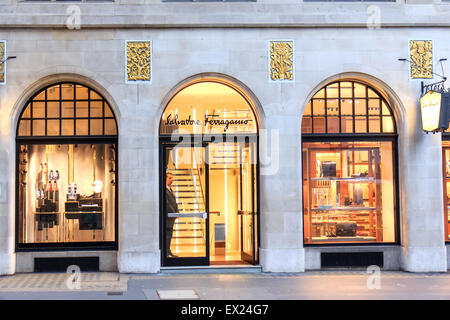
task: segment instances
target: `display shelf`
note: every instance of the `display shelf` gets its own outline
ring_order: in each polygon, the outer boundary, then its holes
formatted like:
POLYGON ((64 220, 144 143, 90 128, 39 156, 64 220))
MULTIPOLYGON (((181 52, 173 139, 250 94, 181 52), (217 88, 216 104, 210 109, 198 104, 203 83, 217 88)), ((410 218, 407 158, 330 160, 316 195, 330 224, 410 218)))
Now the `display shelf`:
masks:
POLYGON ((331 152, 325 148, 320 147, 316 149, 309 149, 307 156, 308 162, 312 164, 308 169, 308 199, 310 211, 308 235, 311 242, 341 242, 349 241, 353 242, 382 241, 382 233, 380 227, 382 222, 381 203, 380 151, 378 147, 360 148, 348 148, 331 152), (350 230, 351 235, 345 236, 336 236, 336 226, 342 223, 350 223, 354 225, 350 230))
POLYGON ((354 206, 356 207, 341 207, 323 208, 313 208, 310 210, 319 212, 321 211, 325 211, 327 212, 334 211, 374 211, 377 209, 374 207, 358 207, 354 206))
POLYGON ((311 181, 336 181, 355 182, 374 182, 376 178, 372 177, 346 177, 342 178, 336 177, 317 177, 315 178, 311 178, 311 181))

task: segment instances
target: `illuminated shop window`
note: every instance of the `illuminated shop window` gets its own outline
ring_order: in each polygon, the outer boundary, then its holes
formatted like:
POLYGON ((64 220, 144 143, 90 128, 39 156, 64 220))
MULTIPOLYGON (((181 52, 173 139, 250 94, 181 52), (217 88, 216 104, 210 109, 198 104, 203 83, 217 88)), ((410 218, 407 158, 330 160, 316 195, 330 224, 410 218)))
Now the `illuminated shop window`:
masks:
POLYGON ((444 202, 444 222, 445 240, 450 242, 450 230, 449 225, 450 221, 449 219, 450 199, 450 133, 447 129, 442 135, 442 145, 443 151, 442 149, 443 159, 443 180, 444 202))
POLYGON ((59 83, 44 89, 34 95, 26 105, 20 118, 17 131, 18 219, 18 248, 27 248, 31 245, 50 246, 60 246, 64 244, 76 245, 90 243, 114 246, 116 239, 116 189, 117 185, 116 172, 117 127, 114 115, 107 101, 94 90, 78 83, 59 83))
POLYGON ((397 233, 395 157, 396 144, 395 123, 390 106, 375 89, 355 81, 331 83, 318 91, 308 103, 302 123, 304 236, 305 244, 362 243, 392 243, 397 241, 397 233))

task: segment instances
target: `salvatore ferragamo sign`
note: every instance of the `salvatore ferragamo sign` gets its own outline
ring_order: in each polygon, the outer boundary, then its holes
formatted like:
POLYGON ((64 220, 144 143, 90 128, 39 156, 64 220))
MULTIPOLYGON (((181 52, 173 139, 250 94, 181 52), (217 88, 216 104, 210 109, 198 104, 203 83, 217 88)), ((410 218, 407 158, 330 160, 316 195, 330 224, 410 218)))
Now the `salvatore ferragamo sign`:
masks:
POLYGON ((229 118, 225 119, 221 119, 219 115, 205 115, 203 121, 199 119, 193 119, 191 115, 183 119, 179 119, 177 114, 173 115, 169 114, 166 118, 163 123, 166 126, 175 126, 179 127, 188 126, 205 126, 203 127, 212 126, 222 126, 225 133, 228 130, 230 126, 244 126, 248 125, 253 119, 231 119, 229 118))

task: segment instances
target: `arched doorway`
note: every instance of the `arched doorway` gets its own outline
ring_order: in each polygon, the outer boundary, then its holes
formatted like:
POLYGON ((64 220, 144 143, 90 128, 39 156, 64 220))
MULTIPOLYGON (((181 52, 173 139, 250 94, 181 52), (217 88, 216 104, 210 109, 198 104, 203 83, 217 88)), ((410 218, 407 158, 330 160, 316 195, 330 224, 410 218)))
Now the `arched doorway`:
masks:
POLYGON ((242 89, 232 82, 217 77, 203 77, 192 81, 180 87, 173 95, 167 104, 160 123, 161 239, 162 262, 163 266, 203 265, 258 264, 258 125, 253 103, 242 89))
POLYGON ((330 82, 317 91, 307 104, 302 121, 303 205, 304 237, 304 245, 349 245, 399 243, 398 207, 398 194, 397 135, 395 117, 389 104, 382 94, 373 87, 362 81, 351 79, 330 82))
POLYGON ((16 135, 16 208, 17 250, 44 249, 54 249, 67 250, 76 248, 93 249, 117 249, 117 156, 118 132, 116 118, 109 104, 97 91, 82 84, 74 82, 57 82, 38 91, 27 101, 19 119, 16 135))

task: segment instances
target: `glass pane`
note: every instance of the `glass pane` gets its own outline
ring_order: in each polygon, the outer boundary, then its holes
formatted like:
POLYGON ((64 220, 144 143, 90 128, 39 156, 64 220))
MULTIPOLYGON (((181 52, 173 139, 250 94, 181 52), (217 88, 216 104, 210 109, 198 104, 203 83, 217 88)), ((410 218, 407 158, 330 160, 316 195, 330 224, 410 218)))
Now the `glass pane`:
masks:
POLYGON ((380 100, 378 99, 369 99, 369 115, 380 115, 380 100))
POLYGON ((60 116, 60 103, 58 102, 49 102, 51 101, 47 102, 47 117, 50 118, 59 118, 60 116))
POLYGON ((21 136, 31 136, 31 120, 21 120, 20 122, 18 135, 21 136))
POLYGON ((307 116, 304 116, 302 119, 302 133, 312 133, 312 118, 307 116))
POLYGON ((114 115, 108 104, 105 101, 105 111, 104 109, 105 115, 103 116, 108 117, 114 117, 114 115))
POLYGON ((62 120, 62 125, 61 132, 62 130, 62 135, 69 135, 73 136, 74 134, 74 120, 70 119, 72 120, 62 120))
POLYGON ((73 118, 74 116, 74 102, 62 102, 62 118, 73 118))
POLYGON ((60 135, 59 124, 60 126, 60 121, 58 120, 47 120, 47 135, 50 136, 58 136, 60 135))
POLYGON ((89 89, 88 88, 83 86, 77 85, 76 88, 76 99, 79 100, 87 100, 89 98, 88 93, 89 89))
POLYGON ((305 243, 320 243, 324 244, 341 243, 372 243, 395 242, 396 237, 395 214, 395 199, 393 153, 393 147, 391 142, 379 142, 362 141, 358 142, 325 142, 303 143, 304 158, 303 176, 307 179, 303 185, 304 213, 304 233, 305 243))
POLYGON ((327 127, 328 133, 339 133, 339 117, 328 117, 327 120, 328 124, 327 127))
POLYGON ((88 129, 89 121, 86 119, 78 120, 77 118, 76 123, 76 135, 88 135, 89 133, 88 129))
POLYGON ((111 145, 95 144, 85 144, 39 145, 30 144, 21 146, 20 149, 26 148, 28 152, 19 154, 21 162, 21 170, 27 173, 19 175, 20 182, 27 181, 26 185, 20 184, 18 208, 20 222, 18 226, 18 243, 37 243, 48 244, 82 242, 99 242, 115 240, 115 183, 115 174, 111 169, 115 167, 115 159, 109 157, 111 145), (26 156, 27 162, 23 161, 26 156))
POLYGON ((325 89, 322 89, 318 91, 313 97, 314 98, 325 98, 325 89))
POLYGON ((340 84, 341 94, 341 98, 352 98, 353 96, 353 92, 352 83, 350 82, 341 82, 340 84))
POLYGON ((337 83, 335 83, 327 86, 326 89, 327 98, 339 98, 339 87, 337 83))
POLYGON ((25 110, 22 115, 22 118, 31 118, 31 106, 32 105, 28 104, 25 109, 25 110))
POLYGON ((47 99, 50 100, 59 100, 60 96, 60 88, 58 84, 47 89, 47 99))
POLYGON ((76 104, 76 116, 77 118, 84 117, 88 117, 89 115, 88 105, 88 101, 77 101, 76 104))
POLYGON ((103 135, 103 120, 99 119, 91 119, 90 122, 90 134, 93 135, 103 135))
POLYGON ((341 132, 344 133, 353 133, 353 117, 347 117, 343 116, 342 118, 341 116, 341 132))
POLYGON ((33 120, 33 136, 45 136, 45 120, 33 120))
POLYGON ((373 89, 368 88, 368 97, 371 97, 376 98, 380 96, 372 90, 373 89))
POLYGON ((45 102, 33 102, 33 118, 45 118, 45 102))
POLYGON ((117 135, 117 130, 116 123, 114 119, 105 119, 105 135, 117 135))
POLYGON ((355 93, 355 98, 365 98, 366 96, 366 86, 356 83, 354 83, 355 93))
POLYGON ((43 90, 34 97, 33 100, 43 100, 44 102, 45 98, 45 90, 43 90))
POLYGON ((386 133, 393 133, 394 131, 394 124, 392 118, 393 117, 387 116, 383 116, 383 132, 386 133))
POLYGON ((90 104, 90 116, 93 117, 102 117, 103 115, 103 102, 101 101, 91 101, 90 104))
POLYGON ((200 147, 176 147, 169 149, 165 149, 165 154, 167 158, 165 198, 165 211, 166 223, 165 238, 166 256, 170 258, 206 257, 207 236, 206 227, 207 219, 205 199, 206 195, 202 190, 206 190, 205 179, 205 149, 200 147))
POLYGON ((353 115, 353 103, 352 99, 342 99, 341 102, 341 115, 353 115))
POLYGON ((65 100, 74 100, 74 86, 71 84, 62 84, 62 99, 65 100))
POLYGON ((307 104, 304 112, 304 116, 308 116, 311 115, 311 102, 307 102, 309 103, 307 104))
POLYGON ((98 100, 102 100, 104 99, 93 90, 90 90, 90 99, 93 100, 91 99, 98 100))
POLYGON ((386 104, 383 100, 382 103, 382 114, 385 115, 391 115, 391 113, 386 104))
POLYGON ((355 133, 366 133, 367 131, 367 118, 365 117, 355 117, 355 133))
POLYGON ((323 99, 314 99, 312 100, 313 114, 316 115, 325 115, 325 100, 323 99))
POLYGON ((355 102, 355 115, 366 115, 367 113, 367 107, 366 103, 367 103, 365 99, 357 99, 355 102))
POLYGON ((314 133, 325 133, 325 117, 316 117, 318 118, 313 118, 314 129, 314 133))
POLYGON ((327 115, 339 115, 339 99, 327 99, 327 115))
POLYGON ((369 132, 380 132, 381 128, 381 126, 380 117, 369 117, 369 132))

